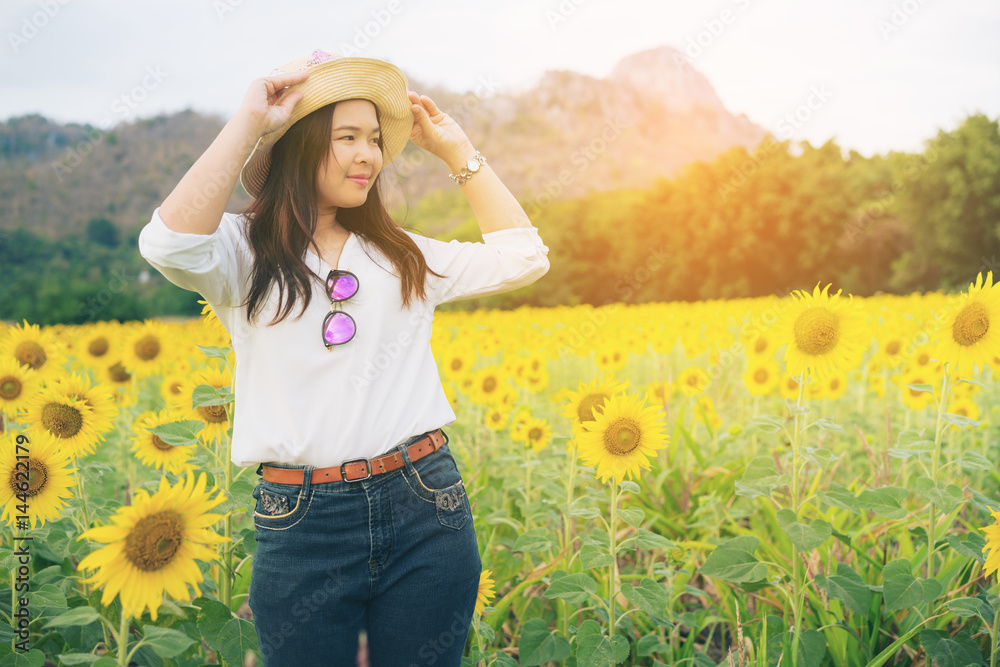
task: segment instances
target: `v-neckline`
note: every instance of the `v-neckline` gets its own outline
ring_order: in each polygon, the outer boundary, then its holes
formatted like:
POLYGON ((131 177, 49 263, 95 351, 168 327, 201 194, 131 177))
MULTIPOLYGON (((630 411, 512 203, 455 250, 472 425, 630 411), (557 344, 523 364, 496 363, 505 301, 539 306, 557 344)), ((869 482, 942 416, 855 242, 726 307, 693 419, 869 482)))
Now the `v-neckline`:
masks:
POLYGON ((329 268, 335 268, 339 271, 341 262, 349 245, 355 236, 353 231, 349 231, 349 234, 342 247, 337 262, 337 266, 333 267, 325 262, 320 256, 313 252, 307 247, 306 251, 307 253, 316 257, 321 266, 326 266, 329 268))

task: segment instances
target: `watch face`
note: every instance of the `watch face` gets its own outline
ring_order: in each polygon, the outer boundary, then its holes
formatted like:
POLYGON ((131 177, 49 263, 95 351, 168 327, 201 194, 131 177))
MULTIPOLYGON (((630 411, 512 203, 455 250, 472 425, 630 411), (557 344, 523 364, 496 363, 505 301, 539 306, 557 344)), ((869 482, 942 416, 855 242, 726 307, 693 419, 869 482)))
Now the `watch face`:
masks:
POLYGON ((479 161, 475 158, 471 158, 467 163, 467 168, 473 172, 477 171, 480 167, 479 161))

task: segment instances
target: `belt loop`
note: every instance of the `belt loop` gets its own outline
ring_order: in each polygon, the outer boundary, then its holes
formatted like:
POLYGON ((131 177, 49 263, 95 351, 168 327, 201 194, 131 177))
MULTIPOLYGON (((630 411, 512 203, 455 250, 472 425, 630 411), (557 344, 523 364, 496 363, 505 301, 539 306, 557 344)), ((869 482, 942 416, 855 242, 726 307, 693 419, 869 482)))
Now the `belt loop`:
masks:
POLYGON ((409 445, 414 441, 414 438, 409 438, 399 445, 398 449, 401 453, 403 459, 405 472, 407 476, 413 476, 415 469, 409 456, 408 449, 409 445))
POLYGON ((306 465, 303 471, 303 481, 300 489, 299 496, 300 499, 304 499, 308 497, 310 492, 312 481, 311 482, 312 473, 316 466, 306 465))
POLYGON ((263 463, 260 463, 257 468, 256 473, 257 475, 262 477, 262 473, 263 463))

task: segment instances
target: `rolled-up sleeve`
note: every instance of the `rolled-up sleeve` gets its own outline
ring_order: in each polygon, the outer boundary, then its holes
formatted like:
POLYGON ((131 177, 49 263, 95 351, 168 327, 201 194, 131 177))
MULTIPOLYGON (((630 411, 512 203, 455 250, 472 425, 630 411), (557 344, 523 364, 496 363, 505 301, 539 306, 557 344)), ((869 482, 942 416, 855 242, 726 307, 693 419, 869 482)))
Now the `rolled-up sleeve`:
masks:
POLYGON ((234 237, 239 231, 234 219, 237 214, 225 213, 216 232, 208 235, 178 232, 167 227, 160 216, 158 206, 153 212, 152 219, 141 231, 137 242, 141 256, 161 273, 167 280, 181 288, 200 293, 211 305, 230 305, 235 297, 233 286, 237 284, 238 267, 236 241, 234 237))
POLYGON ((428 266, 446 278, 427 275, 433 302, 437 304, 504 293, 532 284, 549 270, 548 249, 542 241, 536 227, 512 228, 483 234, 483 242, 440 241, 410 233, 424 253, 428 266))

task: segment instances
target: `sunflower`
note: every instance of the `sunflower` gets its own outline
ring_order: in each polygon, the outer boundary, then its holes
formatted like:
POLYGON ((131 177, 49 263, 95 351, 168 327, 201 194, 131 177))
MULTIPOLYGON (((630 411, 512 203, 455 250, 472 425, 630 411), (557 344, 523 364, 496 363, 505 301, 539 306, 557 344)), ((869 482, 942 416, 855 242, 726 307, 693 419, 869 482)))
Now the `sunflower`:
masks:
POLYGON ((186 406, 184 410, 187 418, 201 421, 205 423, 205 427, 200 430, 198 434, 207 444, 227 436, 230 424, 225 404, 207 405, 193 407, 193 393, 197 386, 206 385, 219 389, 232 388, 232 377, 228 370, 211 367, 206 367, 192 373, 190 380, 185 384, 186 406))
POLYGON ((481 572, 479 587, 476 604, 474 611, 474 616, 479 617, 482 613, 485 607, 493 598, 495 594, 494 589, 495 582, 492 578, 492 570, 486 569, 481 572))
POLYGON ((659 423, 662 413, 656 406, 647 406, 640 398, 627 394, 611 396, 604 404, 602 413, 595 413, 595 418, 582 424, 583 432, 579 434, 580 457, 585 466, 596 465, 596 475, 604 482, 612 478, 616 479, 639 477, 640 468, 649 470, 650 466, 649 457, 656 455, 656 450, 665 448, 669 436, 662 431, 659 423))
POLYGON ((26 406, 29 397, 35 395, 40 388, 42 383, 41 376, 30 367, 22 365, 12 358, 8 357, 0 357, 0 410, 7 415, 13 417, 26 406))
POLYGON ((625 392, 628 387, 628 381, 617 381, 610 375, 605 379, 594 378, 590 383, 585 384, 580 380, 577 392, 570 392, 563 408, 562 415, 572 420, 572 429, 574 433, 579 431, 582 424, 593 420, 601 411, 606 401, 613 395, 625 392))
POLYGON ((445 352, 441 357, 441 372, 443 379, 456 381, 469 374, 477 357, 475 348, 472 344, 456 341, 445 345, 445 352))
POLYGON ((508 384, 502 375, 500 368, 496 366, 491 366, 474 373, 470 397, 476 403, 482 405, 493 405, 500 402, 502 395, 507 392, 505 388, 508 384))
POLYGON ((531 446, 536 453, 541 451, 547 447, 552 434, 552 430, 547 421, 543 419, 534 418, 525 425, 524 429, 526 441, 525 442, 526 446, 531 446))
POLYGON ((934 358, 949 362, 957 377, 964 377, 978 373, 989 364, 1000 351, 1000 334, 997 327, 990 327, 993 320, 1000 322, 1000 284, 994 286, 991 270, 984 284, 982 272, 978 274, 976 284, 971 284, 968 293, 963 293, 948 306, 943 321, 937 331, 934 358))
POLYGON ((713 431, 718 430, 722 423, 715 409, 714 401, 707 395, 703 394, 697 398, 697 404, 694 409, 695 414, 699 418, 713 431))
POLYGON ((106 545, 87 555, 78 565, 78 570, 93 569, 96 573, 82 581, 104 587, 101 604, 107 606, 119 595, 125 615, 139 618, 147 607, 155 622, 164 591, 178 601, 188 602, 191 598, 187 585, 191 584, 197 596, 202 595, 198 584, 204 580, 196 559, 208 562, 215 560, 219 555, 213 546, 230 540, 209 529, 223 516, 207 512, 227 499, 224 493, 211 497, 217 487, 205 492, 206 476, 202 472, 196 480, 189 471, 181 483, 170 487, 166 477, 162 477, 157 492, 151 496, 145 489, 137 490, 130 506, 122 506, 111 519, 112 525, 96 527, 84 532, 76 539, 89 539, 106 545))
POLYGON ((508 415, 503 411, 494 407, 487 410, 484 418, 484 422, 487 427, 494 431, 500 431, 507 427, 508 415))
POLYGON ((87 447, 78 448, 78 451, 91 452, 96 444, 103 439, 103 435, 112 429, 119 412, 114 393, 114 389, 106 385, 98 384, 93 385, 88 375, 67 374, 57 377, 50 386, 54 389, 60 390, 71 399, 81 401, 93 410, 91 417, 95 429, 99 434, 98 439, 87 447))
POLYGON ((77 344, 75 349, 76 357, 74 368, 78 371, 80 366, 95 368, 108 366, 117 360, 120 356, 120 337, 109 323, 101 323, 82 325, 76 329, 75 334, 77 344))
POLYGON ((926 370, 918 369, 908 369, 902 374, 893 377, 893 381, 900 386, 902 403, 913 410, 921 410, 936 403, 934 394, 924 391, 911 389, 909 385, 930 385, 935 390, 933 379, 926 370))
POLYGON ((984 530, 986 537, 986 545, 982 548, 982 553, 988 553, 983 568, 983 574, 988 577, 992 573, 996 572, 1000 566, 1000 511, 996 511, 990 506, 986 506, 990 509, 994 522, 992 525, 985 527, 984 530))
POLYGON ((132 392, 132 375, 126 370, 124 365, 119 360, 114 363, 105 367, 97 373, 97 380, 103 384, 110 386, 113 390, 116 403, 119 408, 125 408, 131 406, 138 400, 138 396, 132 392))
POLYGON ((530 371, 525 375, 525 385, 530 393, 539 393, 548 387, 550 380, 550 376, 547 370, 544 368, 536 372, 530 371))
POLYGON ((965 417, 971 420, 978 421, 980 416, 980 411, 974 400, 969 397, 959 397, 951 400, 946 411, 948 413, 965 417))
POLYGON ((123 363, 129 372, 139 378, 160 374, 167 362, 168 338, 168 327, 159 321, 146 319, 142 323, 131 328, 125 335, 125 343, 123 347, 123 363))
POLYGON ((174 412, 168 409, 157 412, 147 411, 138 416, 133 425, 134 436, 131 440, 131 451, 145 464, 158 469, 163 469, 177 475, 181 474, 186 470, 193 468, 188 462, 194 453, 194 447, 189 445, 176 446, 165 443, 148 429, 178 420, 179 416, 174 412))
POLYGON ((524 442, 527 437, 525 426, 533 419, 530 410, 526 407, 522 407, 517 410, 512 419, 509 431, 511 440, 515 442, 524 442))
POLYGON ((459 408, 457 392, 453 382, 447 382, 442 385, 443 391, 453 411, 459 408))
POLYGON ((25 434, 12 431, 0 434, 0 503, 3 507, 2 520, 7 522, 13 527, 18 525, 18 516, 27 516, 32 530, 38 525, 44 525, 46 520, 56 521, 65 505, 65 499, 73 496, 69 488, 77 484, 76 471, 65 452, 61 449, 59 441, 45 434, 18 441, 18 437, 25 434), (19 462, 27 466, 27 480, 23 479, 24 466, 18 467, 19 462), (20 486, 26 481, 28 485, 25 491, 20 486))
POLYGON ((44 435, 51 435, 58 440, 62 449, 71 456, 92 452, 104 433, 112 428, 112 423, 105 419, 98 419, 94 410, 85 399, 73 397, 56 385, 43 387, 25 403, 23 422, 29 425, 29 435, 34 438, 40 438, 44 435))
POLYGON ((191 396, 187 394, 186 384, 194 369, 190 361, 179 361, 165 368, 162 374, 162 381, 159 387, 159 392, 167 407, 181 409, 191 407, 191 396))
POLYGON ((787 372, 792 375, 798 375, 803 372, 814 375, 821 380, 826 379, 836 368, 847 372, 859 365, 872 338, 865 328, 867 318, 859 302, 855 302, 852 296, 846 301, 840 299, 841 290, 831 297, 828 293, 829 283, 821 292, 818 283, 812 294, 798 289, 793 292, 793 300, 774 326, 777 339, 786 345, 784 356, 787 372))
POLYGON ((748 364, 742 378, 750 394, 757 396, 766 396, 771 394, 777 387, 781 377, 779 364, 771 358, 763 356, 749 356, 748 364))
POLYGON ((204 300, 198 300, 198 304, 203 304, 200 320, 201 326, 208 332, 204 337, 208 339, 205 345, 212 345, 220 347, 230 346, 231 340, 231 335, 208 302, 204 300))
POLYGON ((709 374, 702 368, 698 366, 692 366, 685 369, 679 374, 677 383, 679 391, 686 396, 695 396, 704 392, 711 380, 709 374))
MULTIPOLYGON (((782 397, 794 400, 797 400, 799 393, 799 383, 795 376, 786 373, 781 376, 781 380, 779 384, 779 391, 782 397)), ((806 386, 810 386, 814 381, 807 377, 806 386)))
POLYGON ((44 331, 37 325, 29 325, 25 319, 22 325, 16 325, 7 329, 6 334, 0 347, 0 357, 12 358, 22 365, 36 371, 43 381, 63 372, 62 366, 67 360, 64 344, 60 343, 53 332, 49 330, 44 331))
POLYGON ((664 406, 669 402, 673 395, 676 385, 668 381, 664 382, 655 381, 647 385, 644 398, 647 402, 664 406))
POLYGON ((742 330, 741 339, 747 356, 752 358, 757 357, 768 359, 772 359, 778 347, 777 341, 771 333, 749 325, 742 330))
POLYGON ((628 359, 629 352, 616 343, 601 345, 595 351, 595 361, 598 368, 602 371, 621 370, 625 365, 628 359))

